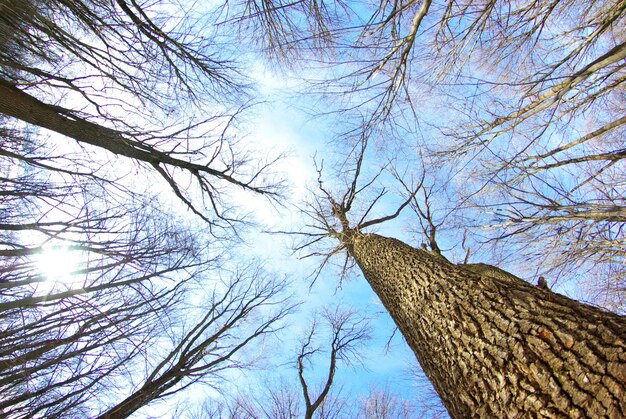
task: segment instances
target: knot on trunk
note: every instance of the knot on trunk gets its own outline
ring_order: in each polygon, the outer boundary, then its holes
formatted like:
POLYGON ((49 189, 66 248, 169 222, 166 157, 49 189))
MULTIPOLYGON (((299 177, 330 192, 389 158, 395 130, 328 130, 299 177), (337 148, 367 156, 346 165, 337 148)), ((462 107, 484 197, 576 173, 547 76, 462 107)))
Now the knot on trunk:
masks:
POLYGON ((354 239, 359 234, 358 227, 351 228, 348 220, 346 215, 349 209, 342 204, 338 204, 335 200, 331 201, 332 207, 332 215, 337 218, 339 222, 341 227, 341 231, 333 231, 331 235, 336 238, 351 251, 353 246, 354 239))

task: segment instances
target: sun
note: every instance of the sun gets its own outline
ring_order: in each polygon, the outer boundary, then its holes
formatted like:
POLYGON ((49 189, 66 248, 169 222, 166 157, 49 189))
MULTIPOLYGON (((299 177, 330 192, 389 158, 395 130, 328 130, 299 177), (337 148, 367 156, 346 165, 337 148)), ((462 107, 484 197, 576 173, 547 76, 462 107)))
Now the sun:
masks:
POLYGON ((38 254, 36 264, 39 271, 46 276, 46 280, 57 282, 71 282, 73 275, 77 269, 78 265, 78 252, 64 245, 53 245, 51 246, 45 246, 42 252, 38 254))

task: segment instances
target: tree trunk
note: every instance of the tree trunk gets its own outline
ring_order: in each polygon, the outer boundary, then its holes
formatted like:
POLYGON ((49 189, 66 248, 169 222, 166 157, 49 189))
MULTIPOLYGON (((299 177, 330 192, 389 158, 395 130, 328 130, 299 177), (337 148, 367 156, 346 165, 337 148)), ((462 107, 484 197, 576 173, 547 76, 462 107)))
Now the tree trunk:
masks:
POLYGON ((183 378, 184 374, 177 374, 174 369, 167 372, 167 373, 153 381, 146 382, 142 387, 130 395, 124 400, 100 415, 97 419, 121 419, 126 418, 141 408, 147 405, 152 401, 161 397, 168 390, 175 386, 183 378))
POLYGON ((112 153, 154 165, 170 165, 188 171, 197 176, 201 173, 207 174, 252 191, 263 193, 263 188, 256 187, 249 182, 242 181, 235 178, 225 170, 216 170, 208 166, 181 159, 162 151, 147 143, 140 141, 125 133, 89 121, 79 116, 71 110, 58 106, 45 103, 21 90, 16 86, 9 82, 0 78, 0 113, 20 120, 58 133, 73 139, 83 144, 87 144, 105 149, 112 153))
POLYGON ((495 418, 538 417, 597 417, 626 418, 626 318, 573 300, 527 283, 512 276, 499 278, 478 274, 461 268, 397 240, 373 234, 354 233, 347 241, 348 248, 364 275, 391 315, 438 393, 451 416, 456 418, 477 416, 495 418))

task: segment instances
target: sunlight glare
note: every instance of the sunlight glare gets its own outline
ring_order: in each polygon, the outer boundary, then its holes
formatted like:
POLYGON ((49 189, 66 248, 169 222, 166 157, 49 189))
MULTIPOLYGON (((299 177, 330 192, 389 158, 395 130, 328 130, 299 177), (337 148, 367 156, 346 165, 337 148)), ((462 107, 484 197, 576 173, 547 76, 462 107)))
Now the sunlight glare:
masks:
POLYGON ((45 275, 49 281, 66 282, 70 281, 72 277, 72 273, 76 270, 77 266, 76 253, 71 250, 66 246, 60 246, 56 245, 54 246, 46 247, 38 256, 37 264, 39 271, 45 275))

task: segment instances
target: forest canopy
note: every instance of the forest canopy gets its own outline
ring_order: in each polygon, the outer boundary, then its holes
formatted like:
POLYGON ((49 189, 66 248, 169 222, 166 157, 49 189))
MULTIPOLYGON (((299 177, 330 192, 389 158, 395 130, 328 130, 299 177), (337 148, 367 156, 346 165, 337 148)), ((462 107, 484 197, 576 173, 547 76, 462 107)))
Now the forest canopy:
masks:
POLYGON ((380 327, 382 339, 371 339, 371 317, 386 310, 372 292, 365 299, 348 293, 360 278, 346 232, 386 232, 453 264, 493 266, 526 281, 619 314, 626 311, 626 89, 626 1, 479 1, 245 1, 186 2, 163 0, 0 0, 0 398, 0 412, 11 417, 125 416, 144 413, 159 400, 173 400, 198 387, 222 390, 222 400, 183 413, 190 417, 237 417, 244 414, 271 417, 287 412, 313 417, 344 415, 371 417, 384 405, 393 417, 413 417, 428 411, 393 389, 372 389, 357 407, 348 407, 333 385, 337 370, 361 364, 364 345, 385 346, 385 339, 395 342, 392 318, 380 327), (292 381, 260 389, 255 399, 244 400, 226 384, 268 362, 289 367, 292 381), (269 361, 265 348, 295 338, 294 350, 269 361), (262 130, 263 118, 279 121, 286 131, 262 130), (316 289, 334 296, 311 298, 316 289), (314 364, 321 373, 320 377, 307 375, 314 364))

